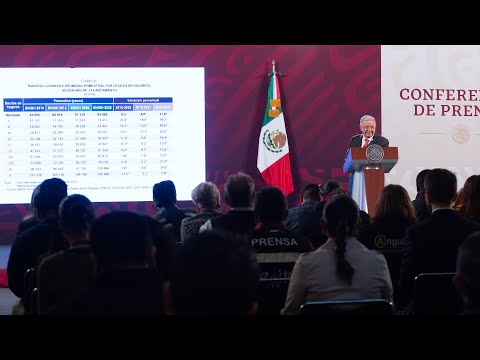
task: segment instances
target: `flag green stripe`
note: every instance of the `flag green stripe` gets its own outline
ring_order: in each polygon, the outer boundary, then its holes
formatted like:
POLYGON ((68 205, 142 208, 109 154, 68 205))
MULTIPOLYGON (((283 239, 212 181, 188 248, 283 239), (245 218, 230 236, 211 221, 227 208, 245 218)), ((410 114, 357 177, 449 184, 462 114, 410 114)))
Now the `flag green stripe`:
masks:
MULTIPOLYGON (((268 124, 268 123, 274 119, 274 117, 269 117, 268 114, 269 109, 271 109, 270 104, 270 99, 273 99, 274 93, 274 88, 276 84, 277 79, 274 77, 277 75, 271 75, 270 80, 270 82, 268 90, 268 95, 265 112, 264 114, 264 118, 263 122, 262 127, 268 124)), ((280 103, 279 113, 283 112, 281 104, 280 103)), ((279 94, 277 94, 277 97, 279 97, 279 94)))

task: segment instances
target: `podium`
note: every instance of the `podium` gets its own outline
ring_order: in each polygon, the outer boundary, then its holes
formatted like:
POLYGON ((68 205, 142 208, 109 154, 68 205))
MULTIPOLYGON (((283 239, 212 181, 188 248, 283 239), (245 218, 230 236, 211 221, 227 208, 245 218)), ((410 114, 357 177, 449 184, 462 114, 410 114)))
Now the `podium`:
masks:
POLYGON ((398 160, 398 147, 385 147, 381 148, 377 145, 371 145, 366 148, 355 147, 349 148, 343 167, 343 172, 350 173, 349 186, 349 191, 352 197, 357 203, 360 209, 373 215, 378 198, 385 185, 385 178, 384 174, 389 172, 394 167, 398 160), (380 156, 379 152, 383 152, 383 156, 380 156))

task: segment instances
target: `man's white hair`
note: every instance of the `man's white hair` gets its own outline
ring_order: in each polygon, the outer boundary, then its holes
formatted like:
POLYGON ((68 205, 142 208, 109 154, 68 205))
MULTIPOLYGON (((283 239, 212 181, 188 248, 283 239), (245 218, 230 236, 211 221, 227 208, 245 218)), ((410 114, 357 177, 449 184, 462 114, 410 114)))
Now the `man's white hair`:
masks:
POLYGON ((366 115, 362 116, 360 120, 360 124, 362 124, 364 121, 369 120, 373 120, 374 122, 376 121, 374 117, 370 115, 366 115))

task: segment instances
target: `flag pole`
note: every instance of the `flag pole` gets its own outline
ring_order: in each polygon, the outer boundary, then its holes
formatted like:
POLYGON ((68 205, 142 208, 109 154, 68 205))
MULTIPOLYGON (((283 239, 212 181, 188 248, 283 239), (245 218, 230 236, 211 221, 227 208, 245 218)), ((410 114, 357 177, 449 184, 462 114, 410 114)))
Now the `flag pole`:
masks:
POLYGON ((276 63, 274 59, 272 61, 272 72, 267 75, 271 76, 274 75, 283 76, 283 73, 280 73, 276 71, 276 63))
MULTIPOLYGON (((287 134, 281 101, 280 90, 278 79, 273 77, 270 81, 267 94, 267 101, 262 126, 259 137, 259 142, 257 158, 257 167, 267 185, 276 186, 287 196, 294 191, 287 134)), ((268 76, 282 76, 282 73, 277 72, 276 61, 272 60, 272 69, 268 76)))

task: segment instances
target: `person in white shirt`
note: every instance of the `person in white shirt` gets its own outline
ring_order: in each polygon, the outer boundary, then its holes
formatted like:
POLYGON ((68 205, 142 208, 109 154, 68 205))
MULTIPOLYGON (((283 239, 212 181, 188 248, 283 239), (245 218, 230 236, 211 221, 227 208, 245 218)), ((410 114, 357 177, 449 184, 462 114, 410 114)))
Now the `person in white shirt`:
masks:
POLYGON ((314 251, 301 255, 296 262, 290 280, 285 306, 281 311, 281 315, 289 315, 298 314, 302 304, 308 301, 337 300, 352 300, 382 298, 393 302, 393 290, 389 271, 384 255, 368 249, 353 236, 359 221, 359 209, 354 200, 345 195, 336 195, 327 201, 321 221, 322 230, 329 236, 327 242, 314 251))

